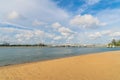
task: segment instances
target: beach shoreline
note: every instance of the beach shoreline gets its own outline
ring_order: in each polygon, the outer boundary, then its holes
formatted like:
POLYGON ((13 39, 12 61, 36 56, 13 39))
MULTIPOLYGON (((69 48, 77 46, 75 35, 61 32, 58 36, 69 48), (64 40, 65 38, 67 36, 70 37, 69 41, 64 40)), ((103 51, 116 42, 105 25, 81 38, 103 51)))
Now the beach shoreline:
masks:
MULTIPOLYGON (((83 52, 83 54, 71 55, 62 57, 58 57, 47 59, 40 60, 34 61, 25 62, 21 63, 9 64, 5 64, 7 65, 0 66, 0 68, 4 67, 15 66, 29 64, 36 63, 49 61, 62 59, 75 57, 80 56, 92 55, 95 54, 100 54, 108 52, 114 52, 112 51, 106 51, 102 52, 98 52, 96 53, 96 52, 84 54, 83 52)), ((118 51, 118 50, 117 49, 117 51, 118 51)))
POLYGON ((35 80, 119 80, 120 78, 119 74, 120 72, 120 68, 119 70, 120 64, 120 51, 112 51, 108 52, 102 52, 98 53, 88 54, 77 56, 73 56, 62 58, 50 60, 33 62, 21 64, 17 64, 8 66, 4 66, 0 67, 0 80, 35 80))

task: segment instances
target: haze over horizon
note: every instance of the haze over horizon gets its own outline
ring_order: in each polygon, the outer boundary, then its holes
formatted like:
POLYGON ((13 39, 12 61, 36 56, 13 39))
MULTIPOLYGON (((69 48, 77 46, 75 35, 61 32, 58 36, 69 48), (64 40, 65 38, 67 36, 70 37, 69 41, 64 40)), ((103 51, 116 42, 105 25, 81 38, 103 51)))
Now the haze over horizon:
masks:
POLYGON ((25 43, 29 44, 34 43, 53 43, 57 44, 64 43, 73 43, 92 44, 97 44, 101 43, 102 44, 110 42, 113 38, 116 39, 120 39, 120 0, 1 0, 0 5, 0 42, 20 43, 25 43))

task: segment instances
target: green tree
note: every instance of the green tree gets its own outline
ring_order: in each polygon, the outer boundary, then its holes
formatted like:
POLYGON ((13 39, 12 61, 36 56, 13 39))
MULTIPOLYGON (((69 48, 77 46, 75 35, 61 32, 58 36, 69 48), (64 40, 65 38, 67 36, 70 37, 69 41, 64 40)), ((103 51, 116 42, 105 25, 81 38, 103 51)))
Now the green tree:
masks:
POLYGON ((116 46, 117 43, 115 39, 112 40, 112 45, 116 46))

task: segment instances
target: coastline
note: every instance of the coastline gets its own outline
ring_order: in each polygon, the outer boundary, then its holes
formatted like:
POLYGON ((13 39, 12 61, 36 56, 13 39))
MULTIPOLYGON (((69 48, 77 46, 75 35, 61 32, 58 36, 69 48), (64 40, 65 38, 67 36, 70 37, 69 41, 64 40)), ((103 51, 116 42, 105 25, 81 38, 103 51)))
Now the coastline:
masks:
MULTIPOLYGON (((18 63, 8 64, 0 66, 0 68, 3 67, 15 66, 20 65, 28 64, 32 63, 43 62, 54 60, 61 59, 69 58, 73 57, 82 56, 95 54, 99 54, 109 52, 114 52, 112 51, 103 51, 105 52, 102 51, 100 52, 92 52, 84 54, 83 52, 83 54, 71 55, 67 56, 57 57, 47 59, 43 59, 34 61, 30 61, 18 63)), ((40 48, 44 48, 46 47, 42 47, 40 48)), ((120 50, 115 50, 118 51, 120 50)), ((17 48, 17 47, 16 46, 16 48, 17 48)), ((28 46, 28 48, 29 48, 29 47, 28 46)))
POLYGON ((20 64, 13 65, 0 67, 0 80, 35 80, 120 80, 120 76, 119 75, 120 71, 119 66, 120 68, 120 51, 112 51, 108 52, 104 52, 89 54, 77 56, 73 56, 57 59, 42 61, 38 62, 40 61, 35 62, 20 64), (31 75, 28 75, 29 74, 31 75))

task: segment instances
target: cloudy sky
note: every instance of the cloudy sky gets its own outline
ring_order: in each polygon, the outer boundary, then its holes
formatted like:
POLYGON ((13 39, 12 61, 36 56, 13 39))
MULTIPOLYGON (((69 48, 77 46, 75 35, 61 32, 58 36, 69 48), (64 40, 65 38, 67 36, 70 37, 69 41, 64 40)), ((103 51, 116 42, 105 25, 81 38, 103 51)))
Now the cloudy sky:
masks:
POLYGON ((120 0, 0 0, 0 43, 6 42, 13 43, 31 44, 38 43, 52 43, 56 44, 69 43, 92 44, 97 44, 101 43, 102 44, 110 42, 113 38, 116 39, 120 39, 120 0))

